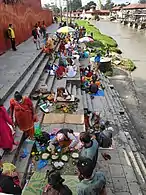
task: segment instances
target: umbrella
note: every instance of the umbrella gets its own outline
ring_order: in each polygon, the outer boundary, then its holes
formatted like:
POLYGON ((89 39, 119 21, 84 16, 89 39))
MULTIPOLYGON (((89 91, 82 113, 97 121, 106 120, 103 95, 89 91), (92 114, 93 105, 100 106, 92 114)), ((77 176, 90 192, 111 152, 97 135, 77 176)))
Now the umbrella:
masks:
POLYGON ((59 33, 70 33, 75 31, 76 30, 72 28, 67 26, 65 26, 60 28, 56 31, 59 33))
POLYGON ((94 42, 94 40, 92 38, 88 37, 84 37, 80 39, 79 40, 80 43, 89 42, 94 42))

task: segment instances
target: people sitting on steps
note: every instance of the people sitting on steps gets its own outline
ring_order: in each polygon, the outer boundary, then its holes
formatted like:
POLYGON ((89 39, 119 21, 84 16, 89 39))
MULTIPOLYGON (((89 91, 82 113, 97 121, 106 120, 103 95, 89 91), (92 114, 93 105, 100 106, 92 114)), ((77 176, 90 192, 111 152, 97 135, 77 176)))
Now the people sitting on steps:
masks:
POLYGON ((48 178, 48 183, 45 187, 43 193, 43 195, 72 195, 72 191, 69 189, 67 185, 66 185, 62 183, 66 180, 63 179, 58 171, 53 170, 49 172, 48 171, 47 178, 48 176, 47 180, 48 178))
MULTIPOLYGON (((78 140, 74 133, 75 132, 71 129, 67 129, 63 128, 65 129, 60 129, 56 134, 53 140, 51 140, 50 144, 50 148, 53 148, 55 147, 51 146, 56 144, 62 147, 64 152, 70 151, 74 150, 75 146, 78 144, 78 140)), ((52 151, 52 153, 55 153, 54 148, 52 151)))

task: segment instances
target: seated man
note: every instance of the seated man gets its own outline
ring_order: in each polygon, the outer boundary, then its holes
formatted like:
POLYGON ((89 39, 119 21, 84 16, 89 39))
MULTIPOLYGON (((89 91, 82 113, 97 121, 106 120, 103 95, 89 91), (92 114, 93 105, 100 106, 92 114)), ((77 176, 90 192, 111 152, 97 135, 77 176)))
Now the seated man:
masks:
POLYGON ((53 170, 49 172, 48 175, 48 185, 45 187, 43 195, 72 195, 72 194, 71 190, 67 187, 69 186, 64 185, 63 182, 65 181, 61 176, 59 172, 53 170))
POLYGON ((92 161, 90 159, 84 158, 80 158, 77 164, 77 166, 80 176, 80 182, 77 187, 77 195, 107 195, 105 187, 106 183, 106 179, 104 174, 101 172, 93 172, 92 165, 92 161))
POLYGON ((98 156, 98 141, 97 143, 96 139, 91 139, 91 137, 89 133, 87 132, 83 132, 81 133, 80 134, 80 140, 83 145, 83 146, 80 152, 79 156, 82 157, 88 158, 92 160, 93 169, 94 168, 95 168, 98 156))
POLYGON ((94 82, 90 84, 89 88, 89 92, 92 94, 96 94, 98 90, 98 85, 94 82))
POLYGON ((64 147, 64 152, 66 152, 70 150, 73 150, 78 143, 78 139, 77 138, 74 134, 73 130, 69 129, 60 129, 55 136, 51 141, 50 144, 50 148, 54 148, 52 152, 53 153, 55 153, 55 148, 51 146, 56 144, 62 147, 63 149, 64 147))

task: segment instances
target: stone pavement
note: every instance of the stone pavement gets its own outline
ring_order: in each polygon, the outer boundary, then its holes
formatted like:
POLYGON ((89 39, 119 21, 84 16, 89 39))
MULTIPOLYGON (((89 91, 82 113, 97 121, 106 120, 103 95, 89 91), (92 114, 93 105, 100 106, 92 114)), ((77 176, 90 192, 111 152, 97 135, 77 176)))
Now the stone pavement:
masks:
MULTIPOLYGON (((42 51, 37 51, 34 42, 33 44, 33 39, 31 36, 31 38, 21 44, 16 48, 19 49, 15 52, 11 50, 8 51, 0 57, 0 97, 4 97, 4 96, 7 92, 14 84, 23 73, 30 65, 36 58, 40 53, 42 51)), ((59 25, 53 24, 52 25, 48 27, 47 31, 50 33, 54 33, 57 30, 58 26, 59 25)))

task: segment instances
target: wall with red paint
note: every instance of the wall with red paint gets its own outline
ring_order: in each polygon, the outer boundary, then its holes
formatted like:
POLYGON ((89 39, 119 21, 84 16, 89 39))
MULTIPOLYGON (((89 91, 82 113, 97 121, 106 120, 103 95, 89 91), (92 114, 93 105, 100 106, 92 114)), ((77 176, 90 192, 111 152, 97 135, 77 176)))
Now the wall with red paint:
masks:
MULTIPOLYGON (((46 25, 48 26, 52 24, 52 12, 49 10, 42 10, 42 8, 38 6, 29 6, 21 4, 12 5, 8 5, 1 3, 0 6, 0 54, 1 54, 10 48, 10 42, 6 37, 6 31, 8 27, 9 24, 12 23, 14 27, 16 36, 16 43, 19 44, 28 39, 31 35, 32 28, 36 22, 41 21, 45 21, 46 25)), ((38 1, 40 0, 32 0, 34 4, 35 1, 39 2, 38 1)))

